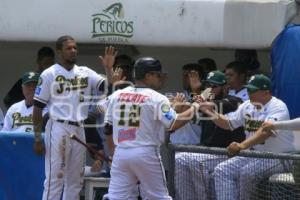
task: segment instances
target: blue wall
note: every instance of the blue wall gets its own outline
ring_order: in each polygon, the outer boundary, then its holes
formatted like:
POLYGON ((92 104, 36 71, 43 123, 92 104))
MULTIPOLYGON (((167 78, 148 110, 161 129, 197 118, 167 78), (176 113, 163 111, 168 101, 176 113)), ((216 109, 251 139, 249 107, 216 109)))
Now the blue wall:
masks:
POLYGON ((38 156, 34 153, 33 148, 34 139, 33 134, 27 133, 8 133, 0 132, 0 200, 42 200, 43 182, 45 177, 44 170, 44 156, 38 156))

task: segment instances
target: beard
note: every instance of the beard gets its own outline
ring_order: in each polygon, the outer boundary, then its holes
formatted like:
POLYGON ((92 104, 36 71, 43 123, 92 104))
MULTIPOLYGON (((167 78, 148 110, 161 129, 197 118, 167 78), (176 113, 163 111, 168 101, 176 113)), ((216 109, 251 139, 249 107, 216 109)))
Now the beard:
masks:
POLYGON ((73 58, 71 59, 67 59, 65 60, 67 64, 72 65, 73 65, 77 62, 77 58, 73 58))

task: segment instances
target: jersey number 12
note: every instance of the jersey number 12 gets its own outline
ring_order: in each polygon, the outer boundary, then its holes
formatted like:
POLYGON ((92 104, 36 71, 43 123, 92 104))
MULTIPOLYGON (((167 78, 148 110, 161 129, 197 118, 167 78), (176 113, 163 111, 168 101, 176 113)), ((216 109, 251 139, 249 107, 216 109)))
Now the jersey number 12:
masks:
POLYGON ((125 116, 126 104, 122 104, 121 106, 120 104, 120 119, 118 123, 119 126, 124 126, 128 125, 130 127, 139 127, 140 123, 140 117, 141 107, 135 104, 131 105, 129 108, 128 120, 124 118, 126 117, 125 116), (127 124, 126 122, 127 120, 127 124))

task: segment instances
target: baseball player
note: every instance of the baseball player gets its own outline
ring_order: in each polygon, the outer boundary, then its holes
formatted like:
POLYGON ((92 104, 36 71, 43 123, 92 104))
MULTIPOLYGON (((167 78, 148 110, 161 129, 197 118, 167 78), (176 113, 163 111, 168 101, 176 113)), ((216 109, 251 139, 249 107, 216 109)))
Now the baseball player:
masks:
MULTIPOLYGON (((176 199, 179 200, 213 199, 213 190, 211 186, 213 184, 213 180, 211 173, 216 165, 225 160, 226 160, 226 156, 200 153, 189 153, 185 152, 183 153, 177 153, 175 157, 175 179, 176 199)), ((238 106, 242 101, 240 98, 228 95, 227 96, 226 83, 226 76, 220 71, 213 71, 208 73, 208 75, 204 83, 208 89, 211 89, 211 94, 214 98, 210 102, 212 106, 216 106, 218 110, 223 110, 223 113, 228 113, 236 110, 238 106)), ((223 129, 217 126, 210 120, 206 119, 207 115, 202 115, 202 126, 201 145, 212 147, 226 147, 233 141, 239 142, 244 140, 245 137, 243 128, 239 128, 233 131, 223 129)))
MULTIPOLYGON (((244 127, 247 139, 241 143, 235 142, 231 143, 228 147, 228 154, 235 155, 241 150, 251 148, 258 151, 281 152, 289 152, 294 150, 293 141, 293 135, 291 131, 263 132, 260 127, 264 121, 280 121, 289 119, 289 113, 285 104, 280 100, 272 96, 270 91, 271 87, 271 82, 269 78, 261 74, 258 74, 251 77, 246 86, 249 94, 250 100, 240 105, 236 111, 225 115, 219 114, 203 106, 201 110, 214 118, 214 123, 223 128, 233 130, 241 126, 244 127)), ((215 191, 217 199, 250 199, 251 190, 257 182, 275 173, 280 173, 290 169, 289 163, 281 162, 276 159, 263 159, 240 157, 234 157, 219 164, 214 170, 215 191)))
MULTIPOLYGON (((183 83, 185 84, 186 90, 184 90, 184 101, 191 101, 193 96, 201 93, 203 86, 201 82, 205 77, 204 76, 204 72, 202 68, 199 64, 195 64, 191 63, 192 64, 187 64, 182 67, 183 71, 183 75, 186 79, 183 83)), ((201 133, 201 126, 198 119, 199 118, 198 116, 181 128, 175 131, 170 137, 170 139, 171 143, 176 144, 198 144, 200 143, 201 133)), ((184 106, 180 106, 184 104, 182 100, 178 102, 179 106, 175 105, 177 104, 176 100, 178 96, 181 97, 177 93, 177 96, 173 98, 173 99, 172 103, 178 113, 182 111, 176 109, 182 107, 184 110, 184 106)))
POLYGON ((113 155, 113 159, 111 171, 111 179, 108 194, 103 198, 112 200, 121 199, 136 199, 138 195, 136 191, 138 180, 140 183, 143 198, 156 200, 171 199, 167 191, 163 166, 162 166, 158 148, 165 138, 165 129, 174 130, 180 128, 193 117, 195 112, 199 108, 199 104, 193 103, 191 107, 182 113, 178 114, 171 108, 169 100, 161 94, 155 91, 162 87, 164 76, 161 65, 159 61, 150 57, 145 57, 137 60, 134 65, 136 85, 119 90, 112 94, 106 114, 106 127, 107 141, 113 155))
MULTIPOLYGON (((46 150, 45 161, 45 168, 46 178, 44 184, 43 200, 57 200, 61 198, 64 200, 79 199, 79 193, 81 189, 83 181, 83 171, 85 155, 85 148, 77 142, 70 139, 70 135, 74 134, 80 139, 85 141, 84 128, 83 130, 82 121, 87 118, 88 109, 90 102, 92 91, 105 91, 105 79, 94 71, 85 66, 76 66, 77 56, 77 48, 75 40, 70 36, 62 36, 56 40, 56 49, 58 57, 58 62, 47 69, 41 74, 38 85, 35 91, 34 102, 33 117, 35 137, 34 149, 37 154, 43 153, 43 144, 41 140, 41 111, 47 104, 50 114, 50 118, 46 126, 45 137, 45 146, 46 150)), ((108 48, 105 52, 109 51, 111 56, 115 53, 113 48, 108 48)), ((108 59, 104 65, 107 66, 108 59)))
MULTIPOLYGON (((32 111, 33 113, 33 98, 35 89, 39 78, 39 74, 35 72, 26 72, 22 77, 22 89, 25 99, 12 105, 8 110, 5 116, 4 121, 4 125, 2 131, 26 132, 33 132, 32 111)), ((43 116, 47 111, 46 107, 43 111, 43 116)))

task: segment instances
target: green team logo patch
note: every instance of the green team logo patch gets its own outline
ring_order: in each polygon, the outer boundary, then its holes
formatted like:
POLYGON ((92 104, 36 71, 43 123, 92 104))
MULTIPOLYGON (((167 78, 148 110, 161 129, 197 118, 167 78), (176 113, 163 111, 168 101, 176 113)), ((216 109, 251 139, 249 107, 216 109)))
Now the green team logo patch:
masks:
POLYGON ((166 104, 163 104, 161 107, 161 111, 164 113, 168 113, 170 110, 170 106, 166 104))
POLYGON ((97 38, 102 42, 110 43, 111 42, 115 42, 128 43, 128 39, 132 37, 133 36, 134 28, 134 22, 125 18, 124 15, 124 9, 122 3, 115 3, 106 8, 102 12, 98 13, 92 15, 92 34, 91 38, 97 38))

